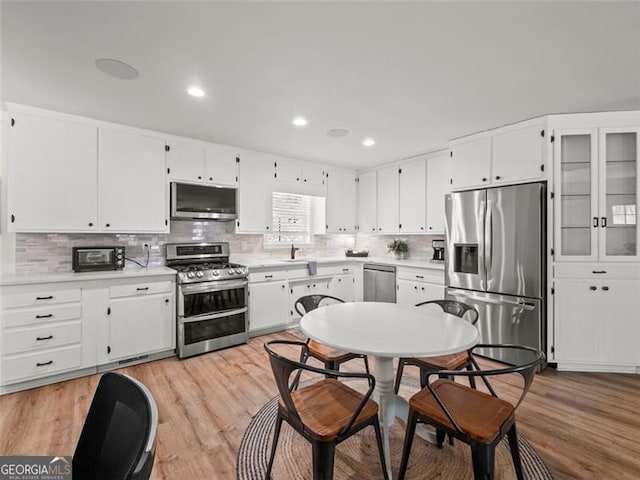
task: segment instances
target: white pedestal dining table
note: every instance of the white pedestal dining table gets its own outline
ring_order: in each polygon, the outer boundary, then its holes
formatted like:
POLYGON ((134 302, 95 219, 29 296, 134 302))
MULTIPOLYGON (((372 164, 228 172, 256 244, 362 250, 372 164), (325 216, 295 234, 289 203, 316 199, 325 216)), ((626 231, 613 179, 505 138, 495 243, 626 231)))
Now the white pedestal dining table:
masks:
POLYGON ((312 311, 304 315, 300 323, 300 328, 305 335, 326 345, 353 353, 365 354, 374 358, 373 373, 375 380, 374 398, 379 404, 379 413, 387 471, 391 479, 389 429, 397 417, 406 421, 408 414, 408 402, 394 393, 394 375, 393 357, 431 357, 463 351, 477 344, 481 340, 478 330, 465 320, 437 309, 405 306, 391 303, 371 302, 355 302, 329 305, 312 311))

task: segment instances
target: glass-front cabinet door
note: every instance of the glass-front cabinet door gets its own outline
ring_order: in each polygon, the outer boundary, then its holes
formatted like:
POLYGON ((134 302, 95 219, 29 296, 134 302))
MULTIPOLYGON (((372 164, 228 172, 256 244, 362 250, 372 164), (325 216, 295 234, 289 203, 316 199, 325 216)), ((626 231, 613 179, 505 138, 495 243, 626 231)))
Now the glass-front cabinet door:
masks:
POLYGON ((597 129, 555 131, 554 143, 555 215, 555 260, 565 260, 586 261, 597 260, 598 248, 597 244, 600 221, 597 215, 598 203, 597 192, 598 180, 597 157, 597 129))
POLYGON ((599 131, 599 236, 599 259, 609 261, 625 261, 639 259, 638 242, 639 238, 637 223, 639 181, 638 168, 638 140, 639 132, 637 128, 606 128, 599 131))

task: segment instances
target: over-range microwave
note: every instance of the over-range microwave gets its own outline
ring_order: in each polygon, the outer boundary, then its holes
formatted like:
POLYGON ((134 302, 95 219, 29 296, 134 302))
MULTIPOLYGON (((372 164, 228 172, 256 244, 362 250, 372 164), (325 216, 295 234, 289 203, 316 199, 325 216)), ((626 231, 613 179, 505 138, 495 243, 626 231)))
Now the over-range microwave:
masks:
POLYGON ((205 220, 220 220, 225 221, 236 219, 236 203, 237 189, 228 187, 223 187, 177 182, 171 182, 170 188, 171 206, 171 219, 176 220, 198 219, 205 220))

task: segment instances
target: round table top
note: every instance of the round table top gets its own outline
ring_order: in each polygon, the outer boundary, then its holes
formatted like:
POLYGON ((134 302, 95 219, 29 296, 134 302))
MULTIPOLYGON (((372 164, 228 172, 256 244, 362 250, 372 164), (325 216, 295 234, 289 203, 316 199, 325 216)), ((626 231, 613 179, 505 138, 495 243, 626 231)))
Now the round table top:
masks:
POLYGON ((299 325, 305 335, 326 345, 350 352, 383 357, 426 357, 443 355, 463 351, 479 343, 480 335, 475 326, 457 316, 442 312, 436 304, 435 308, 423 307, 409 307, 391 303, 373 302, 352 302, 321 307, 304 315, 299 325))

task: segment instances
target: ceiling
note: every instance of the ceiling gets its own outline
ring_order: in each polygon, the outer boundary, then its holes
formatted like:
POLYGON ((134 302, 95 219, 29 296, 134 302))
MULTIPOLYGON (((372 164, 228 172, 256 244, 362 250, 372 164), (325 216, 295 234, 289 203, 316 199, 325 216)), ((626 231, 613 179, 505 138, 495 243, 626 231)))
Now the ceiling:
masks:
POLYGON ((2 2, 2 99, 242 147, 355 168, 362 168, 445 148, 449 139, 548 113, 640 109, 640 3, 636 2, 243 2, 2 2), (93 66, 96 58, 114 58, 131 64, 141 73, 136 81, 108 77, 93 66), (199 100, 184 93, 189 84, 199 84, 208 94, 199 100), (331 128, 347 128, 351 135, 334 139, 325 134, 331 128), (303 128, 295 128, 290 121, 299 114, 310 122, 303 128), (366 137, 374 137, 377 145, 366 148, 360 142, 366 137))

